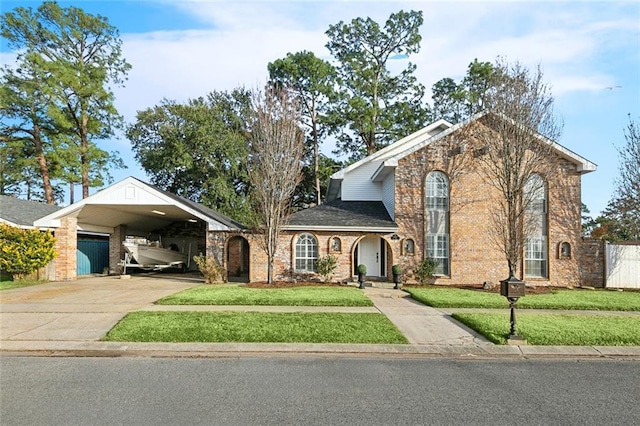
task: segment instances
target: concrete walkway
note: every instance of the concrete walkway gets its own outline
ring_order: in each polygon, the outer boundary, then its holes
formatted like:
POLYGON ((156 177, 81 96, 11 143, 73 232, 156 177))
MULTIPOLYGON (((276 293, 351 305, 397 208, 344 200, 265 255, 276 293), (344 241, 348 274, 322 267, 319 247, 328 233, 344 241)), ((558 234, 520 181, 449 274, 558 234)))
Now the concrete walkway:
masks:
POLYGON ((461 323, 454 320, 448 315, 441 311, 425 305, 414 300, 405 291, 399 290, 366 287, 363 292, 373 301, 376 308, 382 313, 388 317, 405 336, 411 344, 428 345, 494 345, 486 339, 461 323))
POLYGON ((470 357, 604 357, 640 359, 640 347, 586 347, 504 346, 494 345, 463 325, 451 319, 449 310, 435 309, 415 301, 401 290, 366 287, 364 294, 374 302, 374 307, 297 307, 251 306, 165 306, 152 304, 155 300, 202 283, 200 279, 187 276, 160 275, 135 275, 129 280, 122 280, 117 277, 87 278, 68 283, 54 283, 0 292, 0 354, 24 354, 46 356, 138 356, 201 357, 304 355, 341 356, 425 356, 470 357), (409 340, 409 345, 325 344, 251 343, 152 343, 106 342, 99 341, 126 313, 139 310, 154 311, 238 311, 284 312, 380 312, 387 316, 409 340))

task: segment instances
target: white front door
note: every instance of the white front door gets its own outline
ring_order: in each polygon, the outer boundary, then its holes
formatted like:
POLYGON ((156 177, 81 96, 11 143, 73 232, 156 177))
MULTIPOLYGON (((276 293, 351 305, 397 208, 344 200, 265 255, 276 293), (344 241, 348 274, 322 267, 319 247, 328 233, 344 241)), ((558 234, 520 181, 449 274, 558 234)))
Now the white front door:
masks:
POLYGON ((381 255, 380 250, 381 245, 380 242, 380 238, 376 236, 368 236, 359 241, 358 245, 359 249, 359 264, 364 264, 367 269, 367 276, 377 277, 380 276, 381 255))

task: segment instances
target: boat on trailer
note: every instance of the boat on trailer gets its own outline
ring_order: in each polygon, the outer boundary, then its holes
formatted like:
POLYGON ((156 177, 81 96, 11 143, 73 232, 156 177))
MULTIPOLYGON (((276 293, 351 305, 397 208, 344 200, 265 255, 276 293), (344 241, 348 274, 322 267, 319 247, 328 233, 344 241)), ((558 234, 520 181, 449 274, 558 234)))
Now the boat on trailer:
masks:
POLYGON ((170 268, 177 268, 184 272, 188 269, 190 254, 181 253, 176 245, 172 244, 169 248, 164 248, 160 241, 153 241, 143 237, 127 236, 122 243, 126 251, 123 263, 123 267, 133 267, 148 270, 160 270, 170 268))

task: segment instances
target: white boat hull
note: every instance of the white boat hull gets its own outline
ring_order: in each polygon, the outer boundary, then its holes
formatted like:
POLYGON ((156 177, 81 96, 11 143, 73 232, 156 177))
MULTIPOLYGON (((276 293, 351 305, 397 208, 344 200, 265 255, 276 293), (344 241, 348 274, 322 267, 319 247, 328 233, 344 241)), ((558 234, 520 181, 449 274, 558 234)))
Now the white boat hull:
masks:
POLYGON ((188 264, 188 255, 169 249, 162 248, 155 244, 147 242, 143 239, 128 239, 123 242, 124 249, 128 252, 130 259, 134 262, 125 262, 132 266, 143 268, 159 269, 173 267, 180 267, 188 264))

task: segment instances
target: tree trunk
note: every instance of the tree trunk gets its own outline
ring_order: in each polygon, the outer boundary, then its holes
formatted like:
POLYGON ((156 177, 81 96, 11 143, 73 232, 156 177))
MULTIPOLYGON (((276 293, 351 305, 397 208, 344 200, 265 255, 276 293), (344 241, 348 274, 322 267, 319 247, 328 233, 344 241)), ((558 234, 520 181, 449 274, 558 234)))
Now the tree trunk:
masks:
POLYGON ((53 191, 51 183, 50 176, 46 159, 43 150, 42 146, 42 142, 40 133, 40 129, 38 125, 34 125, 33 134, 33 138, 37 159, 39 166, 40 171, 43 182, 43 186, 46 204, 54 205, 54 201, 53 191))
POLYGON ((316 204, 319 205, 321 204, 321 194, 319 174, 319 153, 318 138, 317 125, 314 120, 313 127, 314 151, 314 176, 315 180, 316 200, 316 204))
POLYGON ((87 128, 88 118, 86 114, 87 113, 83 113, 81 119, 80 137, 81 141, 81 148, 80 146, 81 157, 82 199, 89 197, 89 189, 90 185, 89 178, 88 150, 88 143, 87 128))

